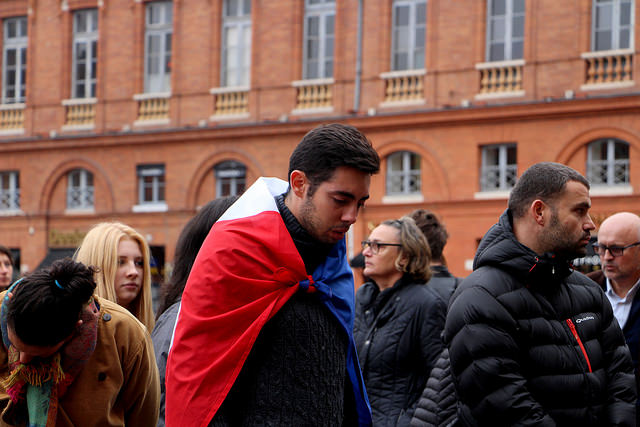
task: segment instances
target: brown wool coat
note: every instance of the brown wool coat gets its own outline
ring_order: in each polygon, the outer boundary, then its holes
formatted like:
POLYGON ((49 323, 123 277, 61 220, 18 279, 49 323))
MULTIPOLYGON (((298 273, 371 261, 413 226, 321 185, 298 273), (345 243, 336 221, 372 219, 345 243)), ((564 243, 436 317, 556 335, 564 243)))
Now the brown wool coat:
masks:
MULTIPOLYGON (((146 328, 125 309, 116 304, 98 297, 94 297, 100 306, 100 314, 96 349, 81 372, 61 399, 56 422, 56 427, 87 426, 155 426, 158 418, 160 395, 159 377, 155 361, 152 343, 146 328)), ((0 409, 2 413, 0 426, 12 425, 5 420, 7 406, 12 405, 4 388, 0 384, 0 409)), ((0 343, 0 379, 4 379, 8 376, 7 353, 4 346, 0 343)), ((0 302, 4 296, 4 291, 0 296, 0 302)))

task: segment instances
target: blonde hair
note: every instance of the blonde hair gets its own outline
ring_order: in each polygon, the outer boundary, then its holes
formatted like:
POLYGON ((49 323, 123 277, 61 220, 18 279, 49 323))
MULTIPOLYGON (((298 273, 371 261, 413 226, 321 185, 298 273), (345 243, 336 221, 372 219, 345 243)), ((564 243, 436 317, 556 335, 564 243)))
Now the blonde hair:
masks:
POLYGON ((427 239, 411 217, 404 216, 399 219, 383 221, 382 224, 393 227, 397 230, 401 246, 399 252, 398 256, 395 261, 395 267, 400 271, 416 280, 420 280, 426 283, 431 277, 430 263, 431 257, 431 251, 427 239))
POLYGON ((96 225, 88 232, 74 255, 75 260, 89 266, 93 266, 99 268, 95 274, 96 288, 96 295, 117 303, 117 297, 115 287, 115 278, 118 267, 118 245, 122 239, 129 239, 134 241, 139 245, 143 259, 143 274, 141 290, 129 307, 129 311, 152 332, 155 322, 152 305, 150 259, 150 252, 148 244, 141 234, 132 228, 120 222, 104 222, 96 225))

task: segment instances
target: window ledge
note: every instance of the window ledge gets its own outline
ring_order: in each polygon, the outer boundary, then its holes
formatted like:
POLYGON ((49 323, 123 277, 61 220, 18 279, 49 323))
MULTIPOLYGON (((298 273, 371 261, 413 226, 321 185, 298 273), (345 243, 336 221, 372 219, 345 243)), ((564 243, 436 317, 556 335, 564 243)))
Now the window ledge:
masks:
POLYGON ((334 111, 333 107, 319 107, 319 108, 297 109, 292 110, 291 113, 293 115, 300 115, 321 114, 331 113, 334 111))
POLYGON ((633 187, 627 184, 627 185, 592 185, 589 192, 590 196, 610 196, 629 195, 633 194, 633 187))
POLYGON ((520 66, 525 66, 525 59, 518 59, 516 60, 512 60, 498 61, 478 63, 475 64, 475 70, 489 69, 500 68, 520 66))
POLYGON ((132 206, 132 212, 137 213, 163 212, 168 211, 168 205, 165 203, 150 203, 148 204, 140 204, 132 206))
POLYGON ((0 210, 0 216, 23 216, 26 214, 20 209, 8 209, 4 210, 0 210))
POLYGON ((300 80, 294 81, 290 84, 294 87, 314 86, 319 85, 329 85, 334 84, 334 79, 332 78, 322 78, 318 79, 314 79, 300 80))
POLYGON ((426 104, 426 99, 417 99, 415 100, 410 100, 390 101, 386 101, 379 104, 379 108, 402 107, 417 106, 426 104))
POLYGON ((474 193, 474 198, 479 200, 492 199, 508 199, 511 190, 497 190, 495 191, 482 191, 474 193))
POLYGON ((133 125, 137 127, 152 126, 161 125, 165 125, 170 124, 170 118, 166 118, 164 119, 140 120, 133 121, 133 125))
POLYGON ((394 71, 384 72, 379 75, 380 78, 385 80, 390 79, 401 77, 416 76, 422 76, 426 75, 426 69, 409 69, 407 70, 398 70, 394 71))
POLYGON ((239 120, 251 118, 249 113, 241 113, 239 114, 223 114, 215 115, 217 114, 211 115, 208 120, 213 122, 216 121, 239 120))
POLYGON ((166 99, 171 98, 171 92, 158 92, 154 93, 147 93, 135 94, 133 95, 133 99, 137 101, 140 101, 152 99, 164 98, 166 99))
POLYGON ((487 100, 503 98, 507 98, 524 97, 525 93, 524 89, 519 91, 501 92, 495 92, 475 95, 475 100, 487 100))
POLYGON ((585 52, 580 55, 582 59, 597 58, 601 57, 618 56, 623 55, 634 54, 634 49, 615 49, 613 50, 597 51, 585 52))
POLYGON ((0 137, 5 136, 21 135, 25 133, 24 128, 14 128, 16 129, 12 129, 0 130, 0 137))
POLYGON ((64 213, 66 214, 64 215, 91 215, 95 214, 95 209, 93 208, 83 208, 71 209, 67 208, 64 213))
POLYGON ((420 194, 408 194, 390 195, 386 195, 382 197, 382 202, 386 204, 393 204, 410 203, 423 202, 424 198, 423 194, 419 193, 420 194))
POLYGON ((605 83, 589 84, 584 84, 580 86, 581 91, 598 90, 617 89, 622 88, 626 88, 631 87, 635 85, 635 81, 629 80, 630 81, 614 82, 605 83))
POLYGON ((62 105, 65 106, 86 105, 96 104, 97 102, 97 98, 93 97, 91 98, 75 98, 65 99, 61 101, 62 105))
POLYGON ((25 109, 26 105, 25 103, 3 103, 5 104, 0 104, 0 110, 14 110, 25 109))
POLYGON ((214 95, 218 94, 222 94, 238 92, 249 92, 250 89, 249 86, 228 86, 226 87, 222 87, 212 88, 209 90, 210 94, 214 95))
POLYGON ((61 128, 62 131, 87 131, 94 130, 95 128, 95 124, 91 123, 92 124, 72 125, 63 125, 61 128))

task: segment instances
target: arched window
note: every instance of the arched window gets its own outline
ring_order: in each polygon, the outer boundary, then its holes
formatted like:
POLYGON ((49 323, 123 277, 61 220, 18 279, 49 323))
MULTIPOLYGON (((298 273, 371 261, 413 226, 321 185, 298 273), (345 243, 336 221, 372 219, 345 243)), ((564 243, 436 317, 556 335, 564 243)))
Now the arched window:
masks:
POLYGON ((420 156, 414 153, 406 151, 400 151, 392 154, 387 158, 386 195, 412 195, 421 193, 421 160, 420 156))
POLYGON ((245 190, 246 182, 246 168, 242 163, 231 160, 222 162, 214 166, 214 173, 216 185, 216 197, 223 197, 236 195, 240 195, 245 190))
POLYGON ((629 144, 623 141, 611 138, 595 140, 588 145, 587 166, 587 178, 592 185, 599 186, 625 185, 629 183, 629 144))
POLYGON ((74 169, 68 173, 67 180, 67 209, 72 210, 94 209, 94 191, 93 174, 85 169, 74 169))

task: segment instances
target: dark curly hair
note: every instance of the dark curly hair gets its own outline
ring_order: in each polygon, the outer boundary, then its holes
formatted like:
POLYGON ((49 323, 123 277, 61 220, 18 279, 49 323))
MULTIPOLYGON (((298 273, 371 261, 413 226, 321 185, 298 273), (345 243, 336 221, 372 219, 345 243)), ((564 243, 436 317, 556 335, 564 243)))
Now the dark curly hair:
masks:
POLYGON ((96 285, 94 279, 95 270, 69 258, 65 258, 54 262, 49 268, 33 272, 19 281, 11 291, 12 295, 7 304, 7 324, 15 333, 21 341, 28 345, 39 346, 52 346, 58 344, 73 333, 84 306, 90 299, 94 292, 96 285))

